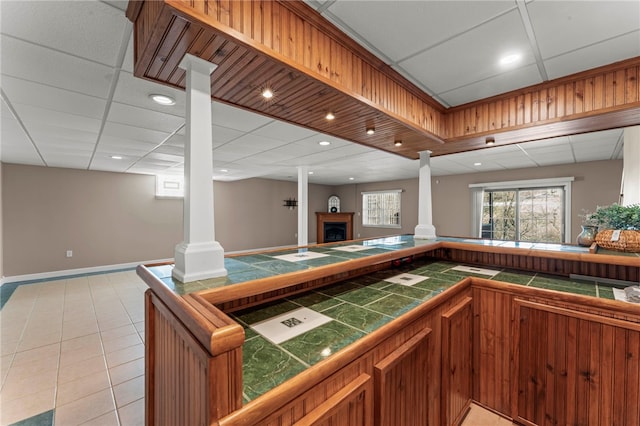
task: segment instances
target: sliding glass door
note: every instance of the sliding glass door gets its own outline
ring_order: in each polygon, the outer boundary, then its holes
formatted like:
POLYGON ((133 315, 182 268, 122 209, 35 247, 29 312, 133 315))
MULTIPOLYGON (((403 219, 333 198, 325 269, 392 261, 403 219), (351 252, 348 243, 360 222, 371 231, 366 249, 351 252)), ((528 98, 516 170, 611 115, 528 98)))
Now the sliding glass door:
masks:
POLYGON ((482 225, 482 237, 486 238, 504 240, 538 242, 559 243, 564 242, 565 195, 563 187, 549 187, 545 188, 521 188, 517 189, 485 190, 483 200, 482 225))

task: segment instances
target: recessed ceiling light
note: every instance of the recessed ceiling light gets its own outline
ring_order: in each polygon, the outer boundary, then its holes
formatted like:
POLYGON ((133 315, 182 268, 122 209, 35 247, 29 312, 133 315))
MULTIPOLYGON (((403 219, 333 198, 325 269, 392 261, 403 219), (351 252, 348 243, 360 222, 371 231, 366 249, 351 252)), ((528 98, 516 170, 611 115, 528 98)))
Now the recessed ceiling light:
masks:
POLYGON ((167 106, 176 104, 175 100, 171 97, 166 95, 156 94, 152 94, 148 96, 155 102, 161 105, 167 106))
POLYGON ((511 65, 517 62, 521 59, 521 55, 518 53, 512 53, 514 54, 509 54, 502 57, 499 61, 500 65, 504 66, 509 65, 511 65))
POLYGON ((271 99, 274 95, 273 91, 271 89, 267 88, 266 88, 261 92, 262 96, 266 99, 271 99))
POLYGON ((483 164, 480 162, 476 162, 475 161, 474 166, 480 166, 483 164))
POLYGON ((327 120, 331 120, 335 119, 335 115, 331 112, 328 112, 325 117, 327 120))
POLYGON ((320 140, 319 145, 326 146, 330 145, 331 143, 328 141, 321 141, 320 140))
POLYGON ((356 178, 352 177, 349 177, 349 180, 353 180, 356 178))
POLYGON ((313 175, 315 173, 313 171, 309 171, 308 173, 309 175, 313 175))
POLYGON ((402 146, 402 141, 400 140, 396 140, 394 143, 395 146, 398 147, 402 146))
POLYGON ((220 172, 225 173, 229 172, 228 171, 228 169, 220 169, 220 172))
POLYGON ((123 157, 118 155, 112 155, 111 158, 116 160, 120 160, 124 158, 123 157))
POLYGON ((487 137, 485 140, 486 145, 494 145, 495 141, 496 140, 492 137, 487 137))
POLYGON ((366 133, 369 135, 373 135, 375 132, 375 128, 371 127, 366 129, 366 133))

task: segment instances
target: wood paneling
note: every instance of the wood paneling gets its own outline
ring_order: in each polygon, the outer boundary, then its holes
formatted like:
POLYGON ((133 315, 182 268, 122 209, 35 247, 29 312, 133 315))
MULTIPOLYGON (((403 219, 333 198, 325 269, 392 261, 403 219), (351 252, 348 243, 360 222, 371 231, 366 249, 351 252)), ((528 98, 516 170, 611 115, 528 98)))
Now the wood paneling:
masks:
POLYGON ((515 401, 514 418, 526 424, 577 424, 606 426, 615 425, 636 425, 640 422, 638 401, 640 380, 640 326, 636 324, 603 320, 594 315, 576 315, 569 310, 551 308, 545 305, 516 299, 514 304, 517 316, 516 337, 513 342, 519 349, 515 358, 513 397, 515 401))
POLYGON ((173 314, 149 289, 145 295, 146 302, 145 367, 145 397, 147 424, 164 425, 188 424, 192 425, 207 424, 225 414, 238 408, 241 404, 241 376, 236 373, 242 369, 241 348, 214 357, 200 344, 173 314), (212 392, 211 383, 216 383, 216 391, 212 392))
POLYGON ((420 151, 431 150, 433 156, 483 148, 485 135, 495 136, 497 145, 631 125, 640 124, 640 87, 638 83, 640 58, 635 58, 585 73, 549 82, 453 109, 447 110, 387 65, 349 38, 303 2, 293 1, 148 0, 130 3, 127 15, 134 23, 134 75, 179 88, 185 87, 185 72, 177 67, 185 53, 189 53, 215 63, 219 67, 212 73, 212 91, 214 99, 348 140, 415 159, 420 151), (259 94, 266 85, 277 95, 268 103, 259 94), (323 118, 329 110, 337 116, 331 123, 323 118), (375 127, 376 135, 366 135, 366 127, 375 127), (402 147, 395 147, 393 141, 403 140, 402 147))
POLYGON ((624 61, 540 84, 450 109, 446 113, 445 133, 440 135, 447 142, 441 151, 459 150, 467 148, 480 147, 486 136, 494 136, 497 145, 578 133, 590 130, 599 130, 636 124, 640 113, 640 61, 638 57, 631 60, 624 61))
POLYGON ((442 402, 441 407, 442 425, 446 426, 460 423, 468 411, 472 398, 473 373, 472 369, 473 347, 473 307, 471 298, 466 298, 442 316, 442 342, 441 346, 442 368, 441 380, 442 384, 442 402))
POLYGON ((583 254, 577 255, 570 253, 548 252, 543 250, 527 249, 507 249, 496 247, 477 246, 453 242, 445 242, 437 249, 433 251, 433 257, 454 262, 491 266, 558 275, 567 277, 572 274, 596 277, 601 277, 633 282, 640 282, 640 258, 594 254, 583 254))
POLYGON ((511 347, 510 343, 512 338, 511 303, 512 296, 504 292, 474 286, 473 293, 473 309, 474 313, 473 332, 473 369, 474 373, 473 382, 473 399, 483 405, 505 414, 511 414, 510 378, 511 374, 511 347))
POLYGON ((429 398, 428 394, 429 372, 429 360, 430 330, 423 330, 378 363, 374 365, 375 389, 375 426, 398 425, 425 425, 429 423, 429 398))
POLYGON ((330 397, 298 422, 294 423, 295 426, 367 426, 372 425, 372 412, 373 406, 372 399, 373 389, 371 376, 362 373, 358 378, 348 384, 334 395, 330 397))

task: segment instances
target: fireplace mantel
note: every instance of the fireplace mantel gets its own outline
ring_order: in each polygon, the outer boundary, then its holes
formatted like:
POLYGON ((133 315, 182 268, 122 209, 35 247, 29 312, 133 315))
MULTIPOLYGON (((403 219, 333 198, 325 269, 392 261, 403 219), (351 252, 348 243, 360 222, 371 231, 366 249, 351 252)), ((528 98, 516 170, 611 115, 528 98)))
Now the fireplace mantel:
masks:
POLYGON ((325 224, 344 223, 346 224, 346 236, 345 240, 349 240, 353 239, 353 212, 342 212, 338 213, 320 212, 316 212, 317 224, 317 243, 329 242, 325 240, 325 224))

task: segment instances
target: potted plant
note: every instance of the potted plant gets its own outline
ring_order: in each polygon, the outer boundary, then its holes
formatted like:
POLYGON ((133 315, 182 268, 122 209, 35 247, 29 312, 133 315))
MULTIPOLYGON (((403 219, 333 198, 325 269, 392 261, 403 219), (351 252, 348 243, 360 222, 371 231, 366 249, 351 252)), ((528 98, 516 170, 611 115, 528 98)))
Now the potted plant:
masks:
POLYGON ((640 252, 640 204, 635 204, 624 206, 615 203, 608 206, 598 206, 595 212, 589 213, 584 216, 586 226, 592 226, 597 225, 599 230, 595 237, 596 242, 601 248, 630 252, 640 252))

